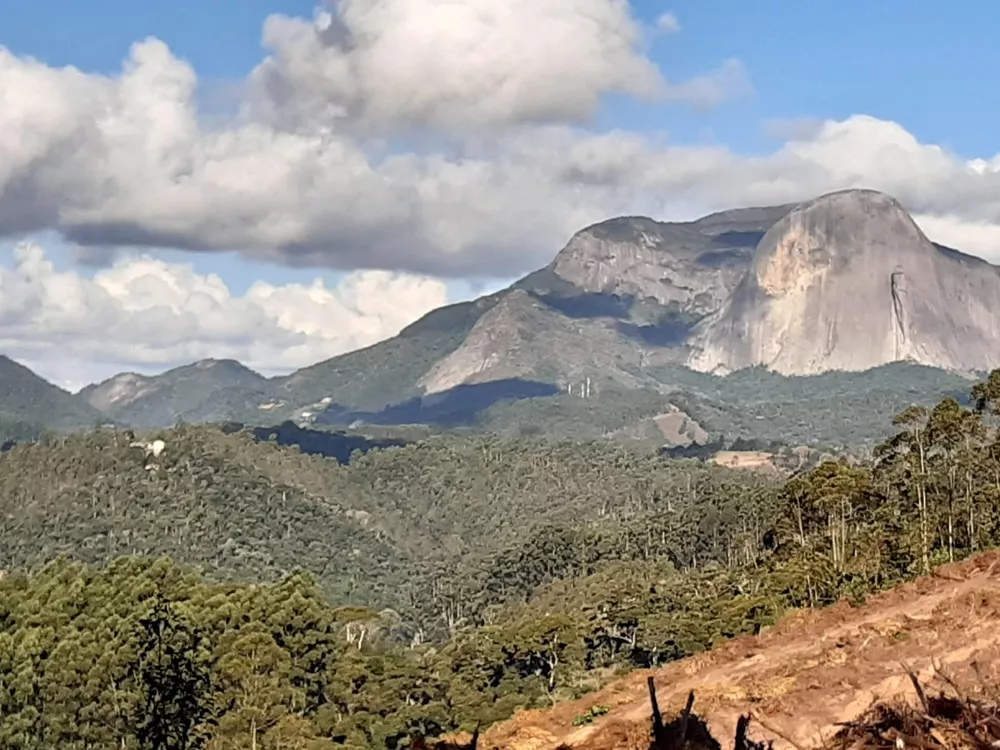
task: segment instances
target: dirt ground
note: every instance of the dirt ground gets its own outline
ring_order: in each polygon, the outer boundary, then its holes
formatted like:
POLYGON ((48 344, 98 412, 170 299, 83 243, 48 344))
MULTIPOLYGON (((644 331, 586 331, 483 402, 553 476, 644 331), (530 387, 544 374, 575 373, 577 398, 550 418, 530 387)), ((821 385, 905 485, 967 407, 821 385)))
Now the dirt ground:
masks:
MULTIPOLYGON (((578 750, 645 749, 648 745, 650 711, 646 682, 649 675, 655 676, 659 702, 665 718, 680 712, 690 689, 696 691, 694 710, 723 744, 732 743, 738 716, 749 711, 803 748, 818 747, 837 732, 837 724, 861 715, 873 702, 901 697, 916 700, 905 667, 911 668, 925 685, 935 686, 935 664, 959 683, 975 679, 971 663, 978 662, 985 676, 1000 677, 1000 553, 989 553, 936 570, 934 574, 871 598, 864 606, 855 609, 844 603, 820 611, 794 613, 760 636, 736 639, 706 653, 676 662, 658 670, 636 672, 583 699, 557 706, 551 710, 523 712, 483 733, 479 747, 501 750, 554 750, 562 745, 578 750), (608 706, 611 712, 588 725, 574 728, 572 720, 596 705, 608 706)), ((755 739, 774 739, 775 750, 789 750, 792 745, 754 723, 750 735, 755 739)))
POLYGON ((771 474, 779 473, 772 460, 774 454, 757 451, 720 451, 709 459, 713 463, 729 468, 759 471, 771 474))

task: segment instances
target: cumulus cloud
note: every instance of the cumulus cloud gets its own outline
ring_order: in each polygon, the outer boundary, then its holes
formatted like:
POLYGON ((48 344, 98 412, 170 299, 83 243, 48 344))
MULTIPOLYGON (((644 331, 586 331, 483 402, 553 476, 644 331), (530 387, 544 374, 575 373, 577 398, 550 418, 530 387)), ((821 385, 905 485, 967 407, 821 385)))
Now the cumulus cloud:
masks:
POLYGON ((920 143, 899 124, 861 116, 788 129, 773 153, 745 158, 723 147, 685 146, 658 134, 593 130, 585 126, 605 95, 615 93, 708 107, 753 88, 742 65, 734 59, 687 81, 672 81, 652 64, 643 47, 649 37, 623 0, 462 0, 343 0, 336 13, 320 13, 312 20, 272 16, 262 35, 269 53, 246 82, 242 116, 232 121, 207 123, 196 106, 197 74, 153 38, 134 45, 119 75, 100 76, 20 58, 0 48, 0 236, 50 229, 86 247, 173 247, 195 251, 236 251, 285 264, 343 269, 388 269, 452 277, 509 277, 544 265, 575 229, 615 214, 640 212, 664 219, 736 206, 791 202, 849 186, 885 189, 938 230, 955 238, 974 237, 986 256, 997 258, 990 234, 1000 223, 1000 160, 989 156, 968 162, 932 144, 920 143))
POLYGON ((713 109, 728 100, 753 94, 754 90, 749 75, 744 66, 738 59, 733 58, 725 61, 714 71, 696 76, 689 81, 668 86, 665 98, 677 102, 689 102, 700 110, 713 109))
POLYGON ((17 57, 0 47, 0 234, 54 229, 83 246, 170 246, 193 250, 237 250, 287 263, 350 269, 365 265, 467 276, 503 274, 526 267, 570 229, 580 214, 591 218, 610 208, 604 195, 568 195, 573 186, 551 184, 552 164, 520 162, 503 144, 522 133, 586 122, 609 92, 711 106, 744 80, 740 66, 732 62, 687 82, 667 82, 642 49, 647 36, 624 0, 521 0, 498 4, 489 0, 344 0, 336 14, 321 11, 313 21, 273 15, 264 26, 263 40, 270 53, 248 79, 242 119, 209 127, 196 106, 198 83, 195 71, 155 38, 134 44, 119 76, 97 76, 17 57), (399 138, 458 129, 441 147, 408 152, 399 148, 399 138), (486 138, 492 146, 485 154, 476 144, 486 138), (539 201, 554 208, 539 217, 539 201))
POLYGON ((360 271, 348 275, 334 287, 317 278, 311 285, 254 283, 243 296, 234 295, 219 276, 197 274, 189 265, 171 264, 145 256, 126 256, 88 279, 72 271, 58 271, 38 244, 22 243, 15 247, 13 267, 0 269, 0 351, 21 360, 57 383, 80 386, 129 367, 155 371, 205 358, 234 358, 267 374, 290 370, 385 339, 427 312, 447 303, 446 287, 439 279, 384 271, 360 271))
POLYGON ((596 111, 602 94, 613 92, 654 98, 665 86, 659 71, 642 50, 642 26, 632 17, 628 3, 618 0, 404 0, 342 0, 337 13, 319 12, 314 21, 277 15, 267 18, 262 41, 271 54, 254 72, 255 109, 273 123, 290 129, 355 120, 367 129, 419 125, 459 129, 530 122, 584 121, 596 111))

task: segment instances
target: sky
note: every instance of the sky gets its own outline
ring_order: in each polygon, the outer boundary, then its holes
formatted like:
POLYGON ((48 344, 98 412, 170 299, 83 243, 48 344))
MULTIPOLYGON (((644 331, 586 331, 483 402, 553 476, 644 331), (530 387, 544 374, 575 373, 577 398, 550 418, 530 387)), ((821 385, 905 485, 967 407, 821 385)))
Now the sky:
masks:
POLYGON ((267 374, 281 373, 387 338, 433 308, 497 289, 550 261, 576 230, 626 212, 679 221, 725 208, 790 202, 849 187, 879 188, 899 199, 931 238, 1000 263, 1000 102, 987 91, 1000 72, 1000 49, 993 41, 1000 5, 856 0, 811 3, 677 0, 669 5, 644 0, 344 0, 317 5, 309 0, 176 0, 168 4, 113 0, 0 1, 0 350, 71 390, 124 370, 151 373, 206 357, 233 357, 267 374))

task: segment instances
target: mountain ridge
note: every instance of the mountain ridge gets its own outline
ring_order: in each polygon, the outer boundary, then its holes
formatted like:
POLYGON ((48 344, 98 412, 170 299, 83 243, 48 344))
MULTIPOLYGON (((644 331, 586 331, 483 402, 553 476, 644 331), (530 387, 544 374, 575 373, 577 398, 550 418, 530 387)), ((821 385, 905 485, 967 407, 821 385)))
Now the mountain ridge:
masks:
MULTIPOLYGON (((690 404, 709 404, 709 413, 730 413, 730 387, 707 373, 739 372, 762 365, 785 376, 815 375, 843 369, 865 371, 903 360, 956 373, 933 382, 955 389, 969 373, 988 370, 998 362, 991 341, 1000 328, 986 300, 1000 310, 1000 280, 996 267, 984 260, 929 241, 896 200, 875 191, 835 191, 806 203, 724 210, 687 222, 661 222, 642 216, 614 217, 577 231, 547 265, 495 293, 433 310, 389 339, 277 377, 265 377, 234 361, 207 360, 149 376, 125 372, 81 391, 88 416, 149 428, 177 422, 232 419, 254 424, 354 420, 433 419, 445 414, 449 424, 486 424, 503 429, 547 429, 507 403, 545 399, 580 426, 579 416, 602 409, 635 416, 633 404, 646 404, 648 420, 690 404), (872 277, 880 319, 850 296, 867 285, 841 272, 853 264, 872 277), (836 270, 818 271, 810 252, 836 270), (875 245, 890 250, 894 258, 876 258, 875 245), (830 214, 829 204, 847 202, 848 208, 830 214), (806 221, 818 204, 827 214, 806 221), (949 276, 949 282, 928 283, 937 274, 949 276)), ((636 430, 613 417, 592 420, 592 436, 636 430)))
MULTIPOLYGON (((0 353, 0 428, 4 423, 20 425, 19 432, 27 433, 38 432, 44 427, 67 429, 87 427, 104 420, 101 412, 91 407, 75 395, 47 381, 22 364, 0 353)), ((0 438, 6 437, 0 429, 0 438)))

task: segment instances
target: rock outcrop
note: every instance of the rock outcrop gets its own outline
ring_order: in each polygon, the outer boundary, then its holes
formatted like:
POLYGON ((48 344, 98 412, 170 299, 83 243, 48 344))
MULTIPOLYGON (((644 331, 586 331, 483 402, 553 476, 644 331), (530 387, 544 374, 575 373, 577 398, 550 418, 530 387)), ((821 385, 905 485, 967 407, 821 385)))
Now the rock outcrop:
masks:
POLYGON ((478 320, 460 347, 439 361, 418 383, 424 394, 434 394, 462 385, 509 379, 540 380, 561 385, 578 379, 600 374, 627 387, 636 387, 641 382, 629 373, 637 370, 644 355, 636 345, 618 332, 614 321, 606 319, 570 318, 547 306, 530 293, 520 289, 513 289, 503 294, 498 303, 478 320))
POLYGON ((698 317, 718 310, 745 274, 751 262, 754 248, 765 231, 793 206, 741 209, 711 215, 690 223, 663 223, 640 217, 622 217, 603 222, 578 232, 549 266, 555 274, 584 292, 606 294, 654 300, 661 305, 698 317))
POLYGON ((143 428, 173 424, 179 418, 192 421, 222 420, 241 415, 243 405, 251 403, 255 405, 267 398, 270 385, 266 378, 234 360, 206 359, 152 376, 129 373, 122 373, 98 384, 93 384, 81 390, 79 396, 108 418, 125 422, 143 428))
POLYGON ((703 321, 690 338, 689 367, 720 373, 761 364, 783 374, 812 374, 830 370, 860 371, 901 360, 961 371, 981 370, 1000 366, 1000 269, 981 260, 933 245, 896 200, 874 190, 850 190, 829 194, 795 208, 769 229, 755 250, 750 268, 721 308, 703 321))
POLYGON ((81 392, 83 396, 92 406, 100 411, 105 412, 117 407, 124 407, 156 391, 158 387, 155 378, 129 372, 116 375, 100 383, 89 386, 81 392))

